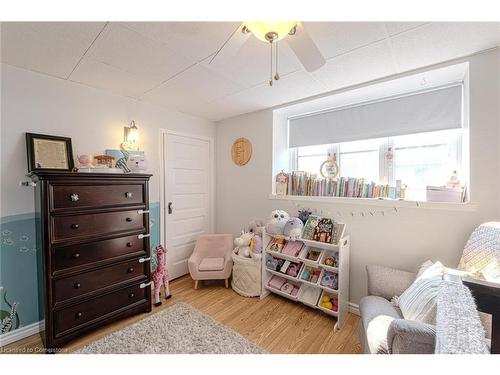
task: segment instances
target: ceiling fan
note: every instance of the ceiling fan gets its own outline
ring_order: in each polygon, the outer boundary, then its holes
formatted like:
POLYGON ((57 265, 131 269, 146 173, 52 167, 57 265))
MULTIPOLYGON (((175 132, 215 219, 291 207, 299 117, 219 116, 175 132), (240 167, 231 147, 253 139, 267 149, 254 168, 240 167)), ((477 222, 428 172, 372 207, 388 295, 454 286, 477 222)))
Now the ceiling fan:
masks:
POLYGON ((269 85, 273 86, 273 81, 277 81, 280 77, 278 71, 278 53, 279 41, 284 39, 288 44, 306 70, 310 72, 317 70, 325 64, 325 60, 315 43, 304 29, 303 25, 299 22, 295 21, 281 21, 277 22, 259 21, 246 21, 241 24, 214 55, 208 64, 214 64, 225 61, 236 54, 249 38, 251 34, 262 41, 270 44, 270 74, 269 85), (274 76, 273 73, 273 64, 274 66, 274 76))

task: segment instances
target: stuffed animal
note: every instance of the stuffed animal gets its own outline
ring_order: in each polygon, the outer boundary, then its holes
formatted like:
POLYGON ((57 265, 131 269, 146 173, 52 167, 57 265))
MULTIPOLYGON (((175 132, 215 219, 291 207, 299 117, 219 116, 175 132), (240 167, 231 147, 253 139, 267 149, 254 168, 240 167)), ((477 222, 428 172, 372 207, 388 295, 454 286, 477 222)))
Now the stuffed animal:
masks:
POLYGON ((282 210, 273 210, 267 220, 265 228, 267 233, 272 234, 283 234, 285 225, 289 218, 289 214, 282 210))
POLYGON ((291 217, 293 218, 288 219, 284 227, 284 231, 283 234, 288 237, 293 241, 301 236, 304 224, 303 223, 300 219, 296 217, 291 217))
POLYGON ((262 235, 265 224, 264 224, 263 220, 257 219, 250 221, 247 231, 254 234, 254 235, 258 235, 260 236, 262 235))
POLYGON ((320 306, 328 309, 331 310, 333 309, 333 305, 331 301, 329 296, 325 295, 324 297, 323 295, 322 303, 321 301, 320 306))
POLYGON ((307 209, 303 209, 298 211, 298 217, 303 223, 305 225, 309 216, 313 213, 307 209))
POLYGON ((247 258, 251 257, 251 242, 253 238, 253 234, 247 232, 243 232, 240 237, 236 238, 234 242, 235 247, 233 251, 237 254, 243 257, 247 257, 247 258))
POLYGON ((262 239, 260 235, 256 235, 254 234, 251 240, 250 245, 250 256, 253 258, 261 258, 262 256, 262 252, 263 248, 262 239))
POLYGON ((165 298, 169 299, 171 296, 169 288, 169 276, 168 271, 165 260, 165 255, 168 251, 161 245, 156 246, 157 266, 155 271, 151 274, 151 278, 154 284, 154 292, 155 306, 159 306, 162 304, 160 300, 160 289, 163 284, 165 292, 165 298))

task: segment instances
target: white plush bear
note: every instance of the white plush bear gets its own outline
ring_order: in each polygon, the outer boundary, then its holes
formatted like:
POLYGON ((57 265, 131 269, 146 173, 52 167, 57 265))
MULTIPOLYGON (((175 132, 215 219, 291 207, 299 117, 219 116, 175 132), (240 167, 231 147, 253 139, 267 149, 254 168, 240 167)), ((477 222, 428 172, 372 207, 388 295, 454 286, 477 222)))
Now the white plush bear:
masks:
POLYGON ((242 233, 241 236, 235 239, 234 242, 235 247, 233 251, 240 256, 249 258, 251 255, 251 242, 253 238, 253 234, 251 233, 242 233))

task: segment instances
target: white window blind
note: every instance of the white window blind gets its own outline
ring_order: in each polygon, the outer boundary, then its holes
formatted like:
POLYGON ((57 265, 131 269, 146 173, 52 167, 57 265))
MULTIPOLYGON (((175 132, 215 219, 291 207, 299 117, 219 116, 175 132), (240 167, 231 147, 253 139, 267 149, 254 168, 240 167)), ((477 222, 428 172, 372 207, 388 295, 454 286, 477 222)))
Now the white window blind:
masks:
POLYGON ((346 107, 324 112, 289 118, 289 147, 299 147, 331 143, 338 143, 359 140, 385 137, 458 128, 462 127, 462 85, 455 85, 424 92, 380 100, 375 102, 346 107))

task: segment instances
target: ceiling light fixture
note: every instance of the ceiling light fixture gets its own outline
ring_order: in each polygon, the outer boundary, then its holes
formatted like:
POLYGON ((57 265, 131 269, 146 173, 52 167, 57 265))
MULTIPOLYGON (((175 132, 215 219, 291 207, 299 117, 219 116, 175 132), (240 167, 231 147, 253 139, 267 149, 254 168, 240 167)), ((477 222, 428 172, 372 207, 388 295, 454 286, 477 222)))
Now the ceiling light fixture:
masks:
POLYGON ((275 22, 269 21, 245 21, 242 30, 243 34, 249 32, 261 41, 270 43, 270 74, 269 85, 272 86, 274 81, 281 79, 278 72, 278 42, 290 34, 294 35, 298 21, 279 21, 275 22), (275 58, 275 64, 273 64, 273 55, 275 58), (273 65, 275 66, 274 75, 273 74, 273 65))

